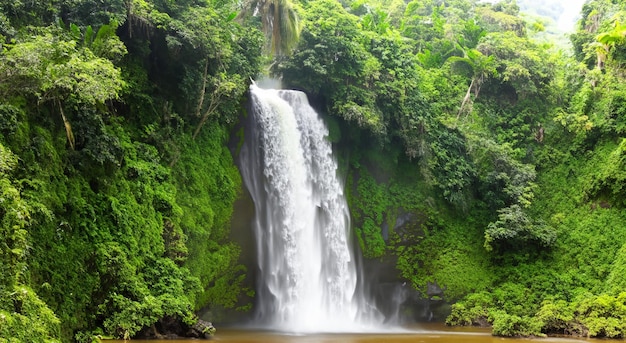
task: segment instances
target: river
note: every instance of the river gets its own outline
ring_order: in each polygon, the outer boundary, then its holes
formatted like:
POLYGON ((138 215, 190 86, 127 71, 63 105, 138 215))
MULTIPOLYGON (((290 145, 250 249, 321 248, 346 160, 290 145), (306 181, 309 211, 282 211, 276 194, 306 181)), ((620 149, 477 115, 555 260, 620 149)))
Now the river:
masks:
MULTIPOLYGON (((222 343, 372 343, 376 342, 393 343, 499 343, 557 342, 562 343, 587 342, 601 342, 598 340, 579 338, 554 337, 542 338, 504 338, 491 336, 490 329, 476 328, 453 328, 438 324, 425 324, 410 329, 400 330, 390 333, 342 334, 315 334, 299 335, 228 328, 219 329, 212 341, 222 343)), ((190 343, 190 340, 152 340, 148 341, 132 340, 133 343, 143 342, 148 343, 190 343)), ((125 341, 105 341, 109 343, 121 343, 125 341)))

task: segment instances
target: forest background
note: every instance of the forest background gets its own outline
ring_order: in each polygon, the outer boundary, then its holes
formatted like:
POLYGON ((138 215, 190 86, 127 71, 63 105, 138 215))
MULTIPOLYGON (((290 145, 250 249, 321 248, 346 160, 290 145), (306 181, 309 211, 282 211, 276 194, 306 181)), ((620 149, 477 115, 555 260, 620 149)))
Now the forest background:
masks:
POLYGON ((243 110, 250 79, 267 72, 281 76, 285 86, 305 91, 327 122, 346 184, 355 233, 366 261, 393 263, 399 278, 425 294, 429 281, 445 287, 445 300, 453 304, 447 320, 451 325, 489 324, 497 336, 560 333, 615 338, 626 337, 626 86, 626 1, 592 0, 585 4, 569 45, 550 43, 558 32, 545 16, 521 15, 515 0, 486 4, 470 0, 299 0, 263 0, 244 3, 228 0, 111 0, 2 1, 0 13, 0 342, 91 342, 96 336, 132 337, 171 321, 193 326, 200 311, 250 310, 254 290, 245 282, 248 271, 240 261, 241 248, 229 234, 235 201, 245 194, 228 142, 240 132, 235 129, 243 110))

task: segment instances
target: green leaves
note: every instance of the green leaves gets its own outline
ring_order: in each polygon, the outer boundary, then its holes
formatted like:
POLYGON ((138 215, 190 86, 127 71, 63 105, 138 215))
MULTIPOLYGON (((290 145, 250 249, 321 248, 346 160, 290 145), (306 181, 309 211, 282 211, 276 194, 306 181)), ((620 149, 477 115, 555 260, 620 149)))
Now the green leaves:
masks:
POLYGON ((0 337, 22 341, 59 342, 60 334, 60 324, 59 320, 45 302, 40 299, 34 291, 27 286, 29 264, 27 260, 32 249, 30 232, 33 221, 32 214, 36 211, 32 207, 32 203, 23 199, 17 182, 12 178, 18 163, 18 157, 0 143, 0 300, 0 337))
POLYGON ((606 287, 607 292, 614 295, 619 293, 626 289, 626 278, 622 277, 626 274, 626 242, 617 253, 614 261, 611 266, 611 270, 607 278, 606 287))
POLYGON ((503 8, 503 2, 492 6, 482 6, 477 9, 477 14, 479 15, 482 22, 487 24, 489 31, 507 31, 513 33, 519 37, 524 37, 526 34, 526 28, 523 19, 517 16, 519 8, 515 9, 513 8, 507 9, 503 8))
POLYGON ((54 343, 61 342, 60 337, 60 321, 45 303, 36 294, 32 289, 24 286, 17 286, 14 288, 0 288, 0 296, 4 301, 0 305, 0 336, 4 339, 10 339, 10 342, 39 342, 54 343), (6 306, 6 302, 10 302, 11 306, 6 306))
POLYGON ((482 81, 485 77, 496 76, 497 74, 495 58, 493 55, 489 56, 485 56, 479 51, 475 49, 470 49, 465 52, 465 57, 452 56, 446 60, 453 63, 463 63, 469 67, 472 70, 471 77, 482 81))
POLYGON ((599 166, 594 174, 590 175, 591 179, 587 189, 584 190, 585 198, 590 199, 595 199, 599 197, 605 197, 617 205, 624 206, 626 203, 622 198, 622 194, 626 188, 626 173, 623 171, 626 166, 626 139, 622 139, 615 149, 608 154, 601 165, 599 166))
MULTIPOLYGON (((21 40, 0 55, 0 80, 5 80, 0 87, 0 93, 8 97, 24 96, 34 98, 38 101, 51 102, 57 107, 61 115, 70 147, 74 150, 75 140, 71 125, 64 111, 65 102, 70 101, 77 105, 83 105, 93 107, 103 106, 105 101, 117 99, 125 83, 122 79, 120 71, 108 60, 97 57, 87 48, 77 48, 77 40, 66 40, 59 36, 55 35, 53 29, 46 29, 43 35, 38 35, 21 40)), ((74 34, 78 34, 76 26, 73 26, 74 34)))
POLYGON ((238 306, 246 270, 238 265, 239 247, 228 241, 228 225, 241 182, 228 150, 224 146, 228 131, 221 126, 236 120, 249 77, 257 75, 261 62, 262 35, 256 29, 241 27, 234 19, 235 3, 231 1, 162 2, 112 0, 101 4, 90 0, 77 2, 63 0, 45 4, 16 2, 1 5, 0 102, 0 256, 0 337, 28 341, 87 340, 98 334, 127 338, 166 317, 191 325, 197 320, 192 310, 208 305, 228 307, 238 306), (26 283, 33 288, 26 296, 11 292, 26 283), (191 132, 198 123, 204 128, 197 133, 197 142, 191 141, 191 132), (180 158, 182 171, 166 165, 180 158), (24 303, 24 310, 16 311, 12 300, 24 303), (21 20, 43 26, 23 28, 21 20), (206 101, 197 101, 202 91, 207 93, 206 101), (72 150, 66 149, 64 130, 72 150), (198 103, 200 116, 193 116, 198 103))
MULTIPOLYGON (((500 306, 511 302, 502 302, 497 295, 485 293, 472 294, 452 307, 452 313, 447 322, 452 325, 470 325, 491 323, 493 327, 493 334, 500 336, 542 336, 546 334, 568 334, 589 337, 622 338, 626 333, 624 322, 626 314, 626 291, 616 296, 611 296, 606 294, 594 295, 587 293, 582 293, 572 301, 558 300, 544 300, 535 314, 523 315, 513 309, 504 310, 500 306)), ((517 302, 529 301, 528 299, 518 298, 517 302)), ((498 288, 495 293, 503 290, 498 288)), ((515 291, 514 288, 507 291, 515 291)))
POLYGON ((459 109, 457 117, 462 113, 465 105, 470 99, 470 93, 473 91, 475 99, 479 95, 482 84, 486 81, 487 78, 498 75, 494 56, 486 56, 476 49, 471 49, 465 52, 464 50, 465 57, 452 56, 447 60, 454 64, 463 64, 468 67, 469 67, 471 80, 469 87, 459 109))
POLYGON ((79 103, 95 106, 111 99, 116 99, 124 84, 121 79, 119 70, 115 69, 110 61, 98 58, 86 51, 81 55, 72 55, 65 63, 59 64, 51 65, 46 69, 49 73, 49 78, 44 79, 41 89, 47 97, 54 97, 59 96, 63 97, 70 96, 79 103))
POLYGON ((443 127, 434 127, 438 132, 438 138, 430 138, 430 158, 428 162, 435 179, 435 184, 442 194, 443 198, 460 210, 467 210, 467 193, 476 176, 476 169, 466 149, 466 141, 459 131, 443 127))
POLYGON ((626 292, 622 292, 616 297, 603 294, 596 296, 586 297, 579 301, 576 311, 581 317, 581 321, 584 326, 588 328, 588 336, 593 337, 622 338, 626 335, 626 292))
POLYGON ((517 36, 512 32, 509 31, 505 32, 497 32, 486 35, 480 42, 476 49, 486 56, 494 56, 495 61, 487 61, 483 58, 483 63, 478 66, 485 66, 479 71, 496 69, 499 80, 503 83, 510 84, 515 90, 518 97, 522 98, 539 95, 542 89, 547 87, 554 74, 550 59, 547 54, 545 48, 537 45, 526 38, 517 36))
POLYGON ((526 316, 511 315, 505 312, 499 311, 493 311, 491 314, 493 318, 492 334, 496 336, 514 337, 521 336, 525 337, 532 336, 546 336, 541 333, 541 327, 539 322, 532 317, 526 316))
POLYGON ((377 33, 381 35, 388 34, 391 27, 389 21, 388 14, 380 8, 376 8, 372 9, 368 7, 367 14, 361 18, 361 27, 365 30, 372 31, 377 33))
POLYGON ((483 325, 489 322, 490 315, 490 308, 494 306, 494 301, 491 295, 485 292, 469 294, 465 299, 452 305, 451 313, 446 320, 447 325, 464 326, 483 325))
POLYGON ((494 250, 498 254, 508 251, 538 251, 543 248, 555 246, 556 240, 556 230, 545 223, 530 216, 527 209, 531 207, 537 188, 534 166, 522 163, 513 158, 513 152, 507 145, 499 145, 488 139, 471 137, 470 141, 473 160, 476 164, 478 174, 481 184, 480 189, 486 203, 492 211, 497 211, 497 219, 487 225, 484 235, 485 239, 484 246, 488 251, 494 250))
POLYGON ((7 96, 23 94, 36 96, 43 100, 60 99, 65 100, 71 93, 77 101, 94 105, 102 103, 107 100, 116 99, 124 84, 120 75, 120 71, 108 60, 97 57, 87 48, 79 48, 76 41, 63 39, 49 32, 19 42, 12 46, 0 56, 2 63, 0 70, 0 78, 5 81, 4 85, 11 84, 10 88, 4 87, 0 90, 7 96))
POLYGON ((525 245, 536 245, 540 248, 553 246, 556 241, 557 236, 555 230, 546 224, 532 220, 524 213, 519 205, 517 204, 498 210, 498 220, 489 224, 485 232, 485 247, 489 252, 495 247, 513 247, 521 250, 525 245))
POLYGON ((380 258, 384 256, 386 252, 386 244, 383 239, 381 230, 387 213, 391 208, 391 201, 388 186, 384 183, 378 184, 370 174, 363 170, 360 174, 356 188, 356 192, 353 197, 352 202, 355 221, 355 228, 364 256, 368 258, 380 258))
POLYGON ((622 25, 618 20, 615 20, 613 29, 610 31, 601 33, 596 36, 596 40, 601 43, 606 45, 612 47, 618 44, 623 43, 626 36, 626 25, 622 25))
POLYGON ((264 33, 266 38, 265 51, 275 58, 290 55, 293 48, 295 48, 299 39, 301 28, 301 24, 298 12, 295 3, 290 0, 249 0, 244 3, 240 16, 259 17, 261 22, 261 29, 264 33))

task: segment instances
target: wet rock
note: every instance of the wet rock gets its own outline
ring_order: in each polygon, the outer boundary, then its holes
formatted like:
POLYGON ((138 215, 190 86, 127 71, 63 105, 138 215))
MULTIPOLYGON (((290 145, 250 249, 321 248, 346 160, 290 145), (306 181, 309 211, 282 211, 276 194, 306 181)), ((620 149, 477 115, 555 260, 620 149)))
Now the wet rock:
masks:
POLYGON ((424 294, 419 291, 412 288, 407 282, 397 281, 393 282, 383 282, 372 286, 372 294, 377 308, 384 317, 385 323, 400 324, 409 324, 419 322, 443 322, 450 313, 451 309, 450 304, 443 300, 443 295, 444 289, 437 287, 432 289, 430 294, 424 294))
POLYGON ((212 337, 216 330, 210 322, 199 319, 189 330, 187 333, 186 337, 199 338, 209 339, 212 337))
POLYGON ((211 339, 216 330, 210 322, 199 319, 194 325, 190 326, 182 322, 178 317, 166 316, 153 325, 145 328, 138 333, 135 338, 142 339, 177 339, 184 338, 211 339))
POLYGON ((444 288, 442 288, 438 285, 436 281, 432 283, 431 282, 427 282, 427 289, 426 293, 429 298, 429 300, 433 300, 436 296, 437 297, 441 299, 444 299, 444 292, 447 288, 447 286, 444 286, 444 288))

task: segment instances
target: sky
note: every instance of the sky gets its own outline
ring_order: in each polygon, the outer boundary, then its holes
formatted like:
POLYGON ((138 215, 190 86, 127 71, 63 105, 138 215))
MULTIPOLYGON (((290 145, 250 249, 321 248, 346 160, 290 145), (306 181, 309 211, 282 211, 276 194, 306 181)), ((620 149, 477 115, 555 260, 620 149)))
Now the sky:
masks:
POLYGON ((557 23, 558 28, 563 31, 573 31, 575 23, 579 18, 580 12, 585 1, 586 0, 559 0, 558 2, 562 4, 565 10, 561 15, 557 23))
MULTIPOLYGON (((560 4, 564 9, 556 23, 560 31, 566 32, 570 32, 574 30, 575 24, 579 17, 582 7, 586 0, 555 0, 533 1, 522 1, 518 0, 518 4, 523 2, 528 3, 535 6, 545 6, 546 3, 556 3, 560 4)), ((495 3, 500 0, 482 0, 484 2, 495 3)))

